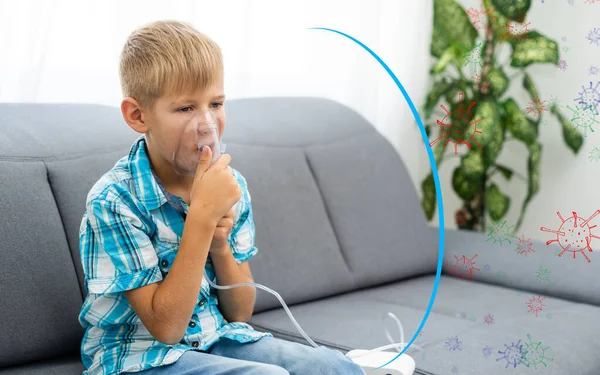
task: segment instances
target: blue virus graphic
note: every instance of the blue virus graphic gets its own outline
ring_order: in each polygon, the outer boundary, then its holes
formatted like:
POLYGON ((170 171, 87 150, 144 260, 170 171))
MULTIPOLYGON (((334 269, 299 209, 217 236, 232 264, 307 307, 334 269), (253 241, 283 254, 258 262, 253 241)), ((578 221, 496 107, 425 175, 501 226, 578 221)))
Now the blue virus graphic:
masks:
POLYGON ((525 343, 525 347, 523 351, 523 357, 524 363, 527 367, 534 366, 535 370, 540 363, 543 367, 548 367, 546 361, 553 361, 553 358, 546 357, 545 352, 550 347, 544 347, 541 341, 534 343, 531 338, 531 334, 527 334, 528 339, 530 343, 525 343))
POLYGON ((596 74, 600 73, 600 68, 596 66, 591 66, 589 69, 589 75, 598 75, 596 74))
POLYGON ((487 346, 482 349, 482 353, 485 358, 489 358, 491 356, 492 352, 492 348, 488 346, 487 346))
POLYGON ((504 220, 502 223, 494 222, 491 227, 487 228, 491 230, 488 234, 488 238, 486 241, 492 240, 496 243, 500 243, 501 246, 505 240, 511 243, 510 238, 515 238, 515 236, 510 233, 510 229, 514 226, 508 226, 504 220))
POLYGON ((590 84, 589 88, 585 88, 582 84, 582 92, 579 93, 579 97, 575 98, 574 101, 586 108, 589 107, 598 115, 598 104, 600 104, 600 93, 597 89, 600 84, 599 80, 594 87, 593 84, 590 80, 590 84))
POLYGON ((485 271, 489 271, 491 270, 491 266, 489 264, 485 264, 487 265, 484 265, 483 270, 485 271))
POLYGON ((451 373, 454 374, 458 374, 458 370, 457 366, 454 365, 451 370, 451 373))
POLYGON ((595 43, 595 44, 600 46, 600 29, 598 28, 594 28, 592 31, 591 29, 586 39, 589 40, 591 44, 595 43))
POLYGON ((523 357, 524 354, 522 346, 524 345, 520 344, 521 339, 516 344, 511 342, 510 346, 504 344, 506 348, 505 351, 498 351, 498 354, 503 354, 503 356, 495 360, 500 361, 505 360, 506 364, 505 368, 507 368, 511 365, 515 368, 520 364, 524 364, 523 357))
POLYGON ((564 71, 566 71, 566 70, 568 66, 567 61, 563 59, 560 59, 557 65, 558 68, 564 71))
POLYGON ((459 337, 455 336, 453 337, 449 337, 448 339, 445 343, 445 347, 450 351, 462 350, 463 349, 459 346, 463 343, 457 338, 459 337))

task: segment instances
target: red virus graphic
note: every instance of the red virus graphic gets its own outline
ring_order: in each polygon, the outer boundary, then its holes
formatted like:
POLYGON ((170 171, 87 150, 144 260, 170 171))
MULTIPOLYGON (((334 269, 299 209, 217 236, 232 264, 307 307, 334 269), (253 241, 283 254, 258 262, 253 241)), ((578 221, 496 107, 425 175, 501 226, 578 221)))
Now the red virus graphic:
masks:
POLYGON ((527 114, 533 113, 534 117, 540 115, 542 111, 548 111, 548 110, 544 105, 545 101, 541 101, 540 98, 536 98, 536 99, 530 102, 527 108, 527 114))
POLYGON ((472 258, 467 258, 464 254, 460 258, 455 255, 454 256, 457 261, 453 264, 447 263, 446 266, 450 268, 448 271, 450 273, 456 274, 456 277, 460 277, 462 279, 468 279, 470 280, 473 276, 473 271, 480 271, 480 269, 474 267, 475 265, 474 259, 479 255, 475 254, 472 258))
POLYGON ((522 254, 526 256, 530 253, 532 253, 536 251, 534 250, 530 239, 525 239, 524 235, 522 235, 521 238, 517 238, 518 242, 517 247, 515 250, 518 254, 522 254))
POLYGON ((574 260, 578 251, 584 256, 588 263, 592 262, 585 252, 586 248, 590 252, 592 252, 591 244, 592 238, 600 239, 600 237, 593 235, 591 232, 597 225, 590 226, 589 223, 600 213, 599 209, 586 220, 578 216, 576 212, 573 212, 573 216, 568 218, 565 220, 558 211, 557 214, 561 221, 561 224, 557 231, 543 227, 540 227, 541 231, 555 233, 557 238, 546 242, 546 246, 557 241, 563 250, 558 256, 561 257, 566 252, 572 252, 574 260))
POLYGON ((450 142, 454 142, 454 154, 458 154, 457 148, 459 144, 465 144, 468 148, 472 148, 471 141, 475 142, 481 150, 482 147, 475 138, 475 134, 482 134, 482 131, 476 129, 476 124, 483 119, 483 115, 480 119, 474 119, 474 115, 470 112, 477 102, 473 101, 466 110, 463 107, 463 100, 464 96, 461 91, 458 95, 460 106, 456 111, 450 112, 443 104, 439 106, 446 112, 446 116, 441 120, 437 119, 437 124, 440 125, 440 136, 430 143, 431 148, 441 139, 446 139, 445 146, 450 142))
POLYGON ((484 316, 483 320, 485 324, 490 325, 494 324, 494 319, 493 315, 489 314, 485 315, 487 316, 484 316))
POLYGON ((470 78, 472 78, 477 88, 480 89, 483 94, 487 94, 489 87, 491 84, 488 76, 484 77, 482 81, 480 74, 476 73, 470 78))
POLYGON ((532 312, 535 313, 536 317, 538 317, 539 312, 543 310, 544 305, 542 301, 546 298, 545 297, 537 296, 538 297, 533 296, 530 300, 526 302, 526 304, 529 308, 528 312, 532 312))
POLYGON ((520 11, 517 16, 513 19, 509 18, 509 21, 506 25, 508 29, 506 33, 502 36, 503 39, 514 38, 515 41, 522 40, 526 38, 529 38, 528 34, 530 30, 529 29, 530 22, 525 22, 526 14, 521 15, 520 11))

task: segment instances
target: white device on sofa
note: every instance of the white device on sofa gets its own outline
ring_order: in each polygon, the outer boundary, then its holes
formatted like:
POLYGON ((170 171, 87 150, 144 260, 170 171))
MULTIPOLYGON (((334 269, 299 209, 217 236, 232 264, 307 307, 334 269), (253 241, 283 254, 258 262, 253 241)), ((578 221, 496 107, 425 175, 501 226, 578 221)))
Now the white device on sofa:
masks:
MULTIPOLYGON (((413 375, 416 365, 414 359, 405 353, 401 355, 392 362, 388 363, 396 357, 398 353, 382 351, 391 348, 403 348, 408 344, 404 342, 404 335, 403 328, 400 322, 393 313, 388 312, 387 316, 391 316, 397 323, 400 331, 402 343, 394 343, 386 328, 386 334, 388 338, 392 343, 384 346, 369 350, 356 349, 350 351, 346 354, 352 361, 361 366, 367 375, 413 375), (384 364, 388 365, 381 367, 384 364)), ((218 289, 229 289, 242 286, 253 286, 264 290, 272 294, 277 297, 286 312, 297 329, 311 345, 317 348, 319 347, 304 331, 297 322, 281 296, 275 291, 267 287, 260 284, 248 282, 222 286, 214 284, 204 273, 203 276, 210 285, 218 289)), ((420 350, 422 350, 416 345, 412 345, 420 350)))

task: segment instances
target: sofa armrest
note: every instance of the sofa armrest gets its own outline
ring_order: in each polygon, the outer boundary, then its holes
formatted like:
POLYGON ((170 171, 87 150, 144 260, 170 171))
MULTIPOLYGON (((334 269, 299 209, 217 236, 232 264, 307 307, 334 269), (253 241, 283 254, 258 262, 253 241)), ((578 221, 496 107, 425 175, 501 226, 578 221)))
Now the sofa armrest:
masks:
MULTIPOLYGON (((600 306, 600 289, 598 283, 600 279, 600 258, 597 252, 585 252, 591 260, 589 263, 581 253, 576 253, 576 258, 571 257, 573 253, 565 252, 560 258, 557 254, 563 250, 556 242, 549 245, 542 241, 531 239, 531 247, 534 252, 518 254, 517 248, 520 241, 516 238, 509 238, 510 242, 495 243, 487 233, 448 229, 445 231, 444 262, 443 273, 451 276, 457 275, 453 266, 463 259, 462 255, 476 263, 472 266, 480 270, 474 270, 472 280, 498 285, 578 302, 592 304, 600 306), (539 280, 538 276, 540 268, 549 270, 549 281, 539 280)), ((438 228, 431 228, 433 235, 438 238, 438 228)), ((524 239, 529 240, 525 235, 524 239)))

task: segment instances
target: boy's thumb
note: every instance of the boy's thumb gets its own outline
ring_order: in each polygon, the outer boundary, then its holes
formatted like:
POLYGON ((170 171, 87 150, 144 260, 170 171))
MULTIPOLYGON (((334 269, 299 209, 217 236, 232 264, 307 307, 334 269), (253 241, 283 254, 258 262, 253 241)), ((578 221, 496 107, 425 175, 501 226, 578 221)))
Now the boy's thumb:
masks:
POLYGON ((212 157, 212 151, 209 145, 204 145, 201 150, 201 154, 200 155, 198 168, 201 168, 204 172, 210 165, 210 164, 212 157))

